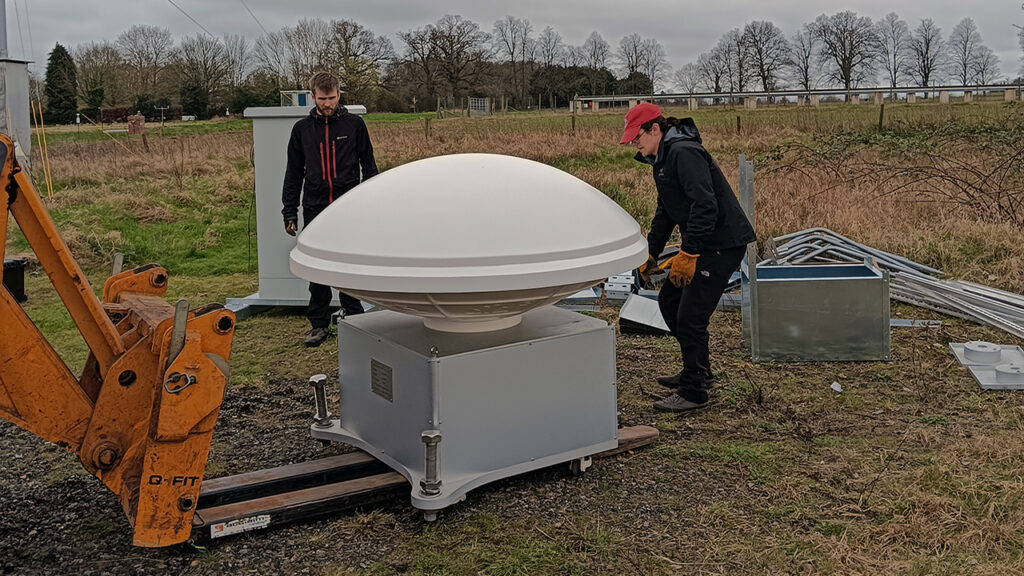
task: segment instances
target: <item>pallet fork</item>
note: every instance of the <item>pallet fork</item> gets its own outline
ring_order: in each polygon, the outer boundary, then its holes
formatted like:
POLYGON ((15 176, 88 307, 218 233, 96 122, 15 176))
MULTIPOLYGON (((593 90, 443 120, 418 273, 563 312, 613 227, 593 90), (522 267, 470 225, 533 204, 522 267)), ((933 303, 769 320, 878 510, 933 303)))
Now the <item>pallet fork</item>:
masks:
POLYGON ((134 530, 133 543, 140 546, 167 546, 189 539, 212 435, 229 375, 229 358, 235 325, 234 313, 214 304, 189 311, 184 299, 173 307, 163 299, 168 283, 167 270, 153 264, 115 274, 105 282, 102 301, 96 297, 86 277, 67 249, 26 172, 15 162, 13 142, 0 133, 0 178, 7 195, 0 195, 0 237, 6 238, 9 212, 14 217, 91 351, 82 374, 76 378, 7 290, 0 290, 0 416, 44 439, 57 444, 77 455, 84 467, 116 494, 134 530))

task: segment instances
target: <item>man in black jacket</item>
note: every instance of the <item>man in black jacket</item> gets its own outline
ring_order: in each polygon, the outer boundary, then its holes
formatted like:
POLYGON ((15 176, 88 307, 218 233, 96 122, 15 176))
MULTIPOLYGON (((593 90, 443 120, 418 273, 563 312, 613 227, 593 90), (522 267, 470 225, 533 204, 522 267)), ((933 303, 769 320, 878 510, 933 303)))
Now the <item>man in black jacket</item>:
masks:
MULTIPOLYGON (((301 193, 304 225, 308 226, 326 207, 362 181, 372 177, 378 173, 368 132, 365 124, 361 118, 348 112, 340 103, 339 81, 332 74, 320 71, 310 79, 310 88, 316 105, 307 118, 300 119, 293 127, 287 150, 287 163, 282 194, 285 231, 294 237, 297 232, 298 207, 301 193)), ((307 314, 312 327, 305 340, 305 345, 311 347, 320 345, 329 334, 332 292, 330 287, 310 282, 309 287, 310 297, 307 314)), ((362 313, 363 309, 358 299, 339 292, 339 300, 347 315, 362 313)))
POLYGON ((649 260, 639 269, 643 276, 657 269, 657 260, 674 228, 678 225, 681 235, 681 251, 672 259, 669 279, 659 292, 659 305, 663 318, 680 345, 683 367, 681 373, 657 378, 659 383, 676 389, 676 393, 654 403, 656 409, 673 412, 687 412, 705 407, 713 377, 710 364, 708 324, 732 274, 742 261, 746 244, 755 239, 754 231, 726 179, 710 154, 703 148, 701 139, 692 119, 664 118, 657 105, 645 102, 634 107, 626 114, 626 124, 621 143, 631 143, 637 147, 637 160, 651 165, 657 190, 657 207, 648 236, 649 260))

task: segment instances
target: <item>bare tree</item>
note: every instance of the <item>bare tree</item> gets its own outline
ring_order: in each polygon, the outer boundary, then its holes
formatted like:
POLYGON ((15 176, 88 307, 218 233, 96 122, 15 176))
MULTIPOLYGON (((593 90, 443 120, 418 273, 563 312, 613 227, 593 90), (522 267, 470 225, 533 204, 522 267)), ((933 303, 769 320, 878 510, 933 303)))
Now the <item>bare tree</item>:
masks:
POLYGON ((528 53, 531 49, 532 37, 532 24, 527 20, 514 17, 510 15, 494 23, 492 38, 496 52, 510 63, 513 86, 513 94, 522 99, 526 93, 526 76, 525 72, 528 53))
POLYGON ((168 78, 166 72, 174 50, 174 42, 169 30, 161 27, 145 25, 133 25, 118 36, 115 43, 123 58, 129 67, 130 73, 128 90, 133 94, 154 93, 164 87, 168 78))
MULTIPOLYGON (((1018 34, 1018 39, 1020 48, 1024 53, 1024 27, 1022 27, 1018 34)), ((1022 62, 1022 66, 1020 70, 1021 74, 1024 74, 1024 55, 1021 59, 1022 62)))
POLYGON ((644 41, 640 35, 635 32, 620 39, 619 48, 615 55, 617 61, 621 69, 622 77, 628 77, 641 70, 643 57, 644 41))
POLYGON ((727 82, 728 70, 727 58, 720 45, 707 53, 701 54, 698 58, 697 65, 699 78, 705 89, 710 92, 717 93, 723 92, 725 82, 727 82))
POLYGON ((76 46, 71 53, 76 66, 76 77, 78 84, 79 100, 89 107, 118 104, 126 102, 127 98, 124 88, 126 65, 115 45, 109 41, 97 42, 76 46))
POLYGON ((318 19, 302 19, 293 27, 286 27, 282 30, 288 55, 287 62, 290 83, 305 87, 313 73, 320 71, 338 72, 331 65, 331 44, 333 37, 333 31, 331 26, 328 22, 318 19))
POLYGON ((582 46, 585 63, 588 66, 596 69, 605 68, 610 52, 610 46, 597 31, 593 31, 588 37, 582 46))
POLYGON ((642 46, 641 71, 649 78, 651 85, 652 93, 662 87, 664 77, 670 73, 671 69, 664 48, 658 40, 653 38, 643 40, 642 46))
POLYGON ((230 66, 227 54, 223 44, 218 40, 204 34, 197 34, 193 36, 186 36, 181 41, 177 51, 175 64, 182 87, 189 86, 199 91, 212 104, 221 91, 230 72, 230 66))
POLYGON ((947 45, 950 58, 950 72, 961 86, 965 86, 975 81, 973 72, 978 58, 980 49, 984 47, 981 35, 973 19, 964 17, 952 30, 947 45))
POLYGON ((540 35, 537 44, 538 55, 541 65, 546 66, 552 66, 562 58, 565 48, 561 35, 553 28, 547 25, 540 35))
POLYGON ((368 102, 374 100, 380 85, 380 73, 383 66, 395 57, 392 44, 386 37, 378 36, 358 23, 350 20, 336 20, 331 22, 334 31, 332 45, 335 52, 335 66, 348 101, 361 101, 368 102))
POLYGON ((809 28, 806 26, 794 35, 790 43, 791 52, 790 59, 790 75, 795 84, 804 90, 813 90, 817 83, 820 67, 817 60, 818 52, 815 36, 809 28))
POLYGON ((844 11, 829 16, 822 14, 810 25, 816 40, 819 42, 820 58, 827 64, 827 76, 849 90, 873 77, 875 67, 879 41, 876 29, 869 17, 859 16, 851 11, 844 11))
POLYGON ((270 32, 257 39, 253 48, 253 56, 255 69, 273 78, 279 87, 287 85, 292 85, 289 73, 287 42, 283 32, 270 32))
POLYGON ((782 31, 774 23, 767 21, 753 21, 746 25, 743 32, 743 37, 746 44, 754 71, 761 82, 763 91, 773 91, 778 87, 780 73, 787 64, 790 54, 790 47, 782 31))
POLYGON ((236 34, 225 34, 222 39, 228 68, 227 79, 228 86, 233 89, 243 84, 253 67, 254 57, 253 48, 246 37, 236 34))
POLYGON ((749 48, 739 28, 730 31, 723 35, 717 44, 716 48, 724 58, 724 62, 726 69, 726 79, 728 83, 729 92, 744 92, 747 87, 747 82, 751 79, 752 69, 750 63, 751 59, 749 48))
POLYGON ((919 86, 927 87, 933 83, 940 72, 945 54, 945 43, 941 34, 941 29, 929 18, 925 18, 914 32, 911 44, 913 58, 911 63, 910 72, 919 86))
POLYGON ((686 63, 675 71, 674 78, 676 87, 683 93, 692 94, 696 92, 701 82, 701 74, 698 65, 694 63, 686 63))
POLYGON ((562 54, 562 65, 569 68, 585 66, 586 61, 583 47, 579 46, 567 45, 562 54))
POLYGON ((998 56, 988 47, 984 45, 980 45, 976 50, 970 71, 971 77, 971 82, 978 85, 985 85, 990 84, 998 80, 1001 75, 998 56))
MULTIPOLYGON (((599 82, 604 70, 607 66, 607 62, 610 52, 610 46, 597 31, 593 31, 587 38, 582 47, 582 51, 585 65, 590 69, 588 75, 590 85, 591 93, 594 94, 598 93, 599 82)), ((600 83, 601 93, 604 93, 604 84, 600 83)))
POLYGON ((877 25, 879 38, 879 54, 886 72, 890 88, 895 88, 908 74, 907 70, 911 56, 911 37, 909 26, 895 12, 890 12, 877 25))
POLYGON ((403 57, 405 61, 410 63, 415 71, 414 78, 416 78, 423 90, 432 98, 438 96, 439 64, 435 46, 432 40, 434 33, 433 26, 429 25, 425 27, 400 33, 399 37, 405 45, 405 49, 403 57))
POLYGON ((433 26, 432 41, 438 61, 438 70, 447 83, 450 95, 456 98, 466 95, 483 71, 481 66, 488 57, 486 46, 490 36, 481 30, 476 23, 457 15, 445 15, 433 26))

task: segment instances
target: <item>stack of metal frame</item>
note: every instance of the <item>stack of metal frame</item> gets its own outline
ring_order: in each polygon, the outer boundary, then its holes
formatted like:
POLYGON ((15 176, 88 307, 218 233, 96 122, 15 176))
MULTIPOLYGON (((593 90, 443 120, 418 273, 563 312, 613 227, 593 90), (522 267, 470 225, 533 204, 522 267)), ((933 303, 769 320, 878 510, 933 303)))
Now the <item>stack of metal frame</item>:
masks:
POLYGON ((1024 338, 1024 296, 969 282, 942 279, 943 272, 897 255, 872 248, 856 242, 825 228, 812 228, 772 239, 766 247, 766 259, 760 264, 775 265, 810 263, 859 263, 869 260, 891 273, 890 295, 895 300, 995 327, 1020 338, 1024 338))

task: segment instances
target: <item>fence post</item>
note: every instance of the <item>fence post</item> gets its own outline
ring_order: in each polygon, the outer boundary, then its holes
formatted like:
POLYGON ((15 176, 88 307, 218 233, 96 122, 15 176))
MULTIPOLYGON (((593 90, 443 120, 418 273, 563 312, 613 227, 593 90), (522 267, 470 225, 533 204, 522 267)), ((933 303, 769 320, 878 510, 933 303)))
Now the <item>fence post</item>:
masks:
POLYGON ((740 135, 742 131, 741 120, 741 116, 737 115, 736 120, 736 127, 737 135, 740 135))
POLYGON ((428 116, 427 118, 424 118, 425 122, 425 140, 429 140, 431 136, 431 120, 428 116))

